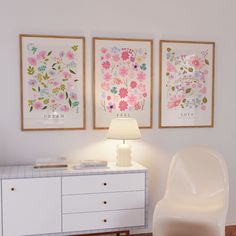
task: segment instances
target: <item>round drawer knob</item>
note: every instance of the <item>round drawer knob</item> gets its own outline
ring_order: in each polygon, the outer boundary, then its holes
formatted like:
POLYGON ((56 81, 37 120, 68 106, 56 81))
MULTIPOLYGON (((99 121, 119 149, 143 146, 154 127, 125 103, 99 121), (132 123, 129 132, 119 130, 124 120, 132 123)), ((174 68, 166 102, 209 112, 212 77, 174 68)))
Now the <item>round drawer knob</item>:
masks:
POLYGON ((106 223, 107 221, 107 219, 104 219, 103 222, 106 223))
POLYGON ((107 183, 105 182, 102 184, 105 186, 107 186, 107 183))
POLYGON ((15 188, 13 187, 12 186, 11 191, 15 191, 15 188))
POLYGON ((105 204, 107 204, 107 201, 102 202, 105 204))

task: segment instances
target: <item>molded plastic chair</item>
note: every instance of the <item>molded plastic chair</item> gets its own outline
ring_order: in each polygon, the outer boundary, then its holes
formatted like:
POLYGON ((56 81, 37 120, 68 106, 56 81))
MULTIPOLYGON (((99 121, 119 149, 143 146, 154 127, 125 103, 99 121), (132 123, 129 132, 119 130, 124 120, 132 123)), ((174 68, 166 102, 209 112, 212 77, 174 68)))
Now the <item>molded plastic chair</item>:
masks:
POLYGON ((169 170, 166 189, 164 197, 156 206, 153 218, 153 236, 225 236, 225 220, 228 207, 229 186, 228 181, 228 173, 226 164, 222 156, 214 151, 205 147, 190 147, 177 152, 172 159, 169 170))

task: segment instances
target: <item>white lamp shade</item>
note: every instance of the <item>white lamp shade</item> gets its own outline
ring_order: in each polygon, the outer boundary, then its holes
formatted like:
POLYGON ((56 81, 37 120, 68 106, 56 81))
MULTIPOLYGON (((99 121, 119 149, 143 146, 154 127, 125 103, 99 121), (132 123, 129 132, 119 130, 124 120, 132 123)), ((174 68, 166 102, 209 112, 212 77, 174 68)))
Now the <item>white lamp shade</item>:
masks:
POLYGON ((109 139, 113 139, 128 140, 137 139, 141 138, 141 134, 136 120, 132 118, 114 118, 116 119, 112 119, 107 135, 108 140, 109 139))

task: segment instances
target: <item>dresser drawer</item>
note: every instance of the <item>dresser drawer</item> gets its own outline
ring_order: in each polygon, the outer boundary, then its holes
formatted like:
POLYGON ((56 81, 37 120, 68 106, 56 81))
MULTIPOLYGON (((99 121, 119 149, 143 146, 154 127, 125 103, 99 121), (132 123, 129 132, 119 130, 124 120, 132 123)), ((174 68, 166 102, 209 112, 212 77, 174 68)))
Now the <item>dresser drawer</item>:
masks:
POLYGON ((145 189, 145 173, 130 173, 128 174, 115 174, 101 175, 79 176, 71 176, 62 178, 62 195, 72 194, 95 193, 109 192, 128 191, 136 191, 145 189))
POLYGON ((69 214, 63 215, 63 232, 78 231, 93 230, 100 229, 104 229, 124 227, 140 226, 144 226, 145 224, 145 218, 144 209, 135 209, 133 210, 127 210, 113 211, 101 212, 83 213, 73 214, 69 214))
POLYGON ((70 195, 63 196, 63 214, 68 213, 93 212, 98 211, 116 210, 127 209, 133 209, 144 208, 145 200, 145 191, 133 191, 131 192, 106 193, 92 194, 70 195))

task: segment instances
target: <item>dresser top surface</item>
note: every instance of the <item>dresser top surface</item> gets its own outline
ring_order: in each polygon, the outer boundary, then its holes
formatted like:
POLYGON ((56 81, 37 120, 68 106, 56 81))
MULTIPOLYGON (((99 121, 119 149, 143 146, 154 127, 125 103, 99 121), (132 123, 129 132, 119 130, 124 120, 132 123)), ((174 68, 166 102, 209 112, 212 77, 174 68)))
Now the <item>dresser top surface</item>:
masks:
POLYGON ((0 179, 24 178, 49 177, 53 177, 72 176, 88 175, 107 174, 125 173, 146 172, 147 168, 135 162, 132 163, 132 166, 126 167, 120 167, 116 166, 116 164, 112 162, 110 162, 107 167, 100 168, 96 167, 92 168, 93 167, 76 169, 72 163, 68 168, 62 169, 56 169, 52 168, 48 169, 49 168, 36 169, 31 165, 27 165, 21 166, 23 165, 11 166, 0 166, 0 179))

